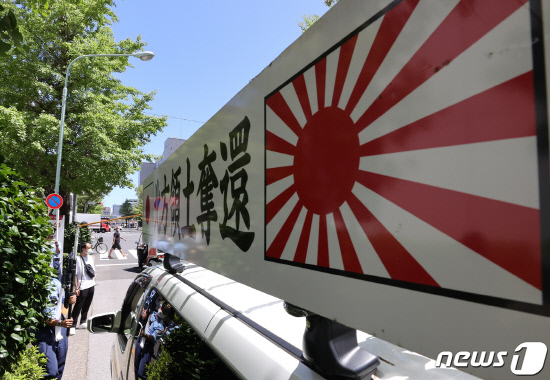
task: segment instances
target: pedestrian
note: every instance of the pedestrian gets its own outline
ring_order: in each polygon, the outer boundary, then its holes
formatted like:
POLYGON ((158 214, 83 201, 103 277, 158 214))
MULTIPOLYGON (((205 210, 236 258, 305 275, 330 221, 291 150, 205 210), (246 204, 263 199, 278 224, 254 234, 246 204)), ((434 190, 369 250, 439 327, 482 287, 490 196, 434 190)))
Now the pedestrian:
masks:
MULTIPOLYGON (((46 374, 44 378, 49 379, 61 379, 63 374, 68 350, 67 328, 71 328, 73 324, 73 318, 65 319, 62 313, 62 306, 64 301, 61 296, 62 286, 57 277, 57 273, 54 273, 51 279, 51 284, 49 298, 52 304, 44 310, 47 318, 43 326, 36 331, 35 335, 38 351, 46 356, 47 362, 45 370, 46 374)), ((58 272, 60 265, 60 259, 54 257, 50 265, 58 272)), ((74 295, 69 298, 70 305, 76 303, 76 296, 74 295)))
MULTIPOLYGON (((72 316, 77 329, 86 329, 86 325, 87 315, 93 299, 96 282, 95 281, 95 264, 92 255, 91 243, 83 243, 81 246, 81 255, 76 257, 76 267, 75 286, 77 298, 76 301, 72 316), (80 315, 80 324, 76 324, 80 315)), ((69 332, 69 335, 75 335, 75 327, 72 327, 69 332)))
POLYGON ((120 227, 117 226, 115 232, 113 236, 113 242, 112 247, 108 255, 109 260, 114 258, 111 255, 114 249, 118 249, 125 258, 127 255, 123 253, 123 252, 120 245, 120 239, 122 239, 125 241, 127 240, 120 236, 120 227))

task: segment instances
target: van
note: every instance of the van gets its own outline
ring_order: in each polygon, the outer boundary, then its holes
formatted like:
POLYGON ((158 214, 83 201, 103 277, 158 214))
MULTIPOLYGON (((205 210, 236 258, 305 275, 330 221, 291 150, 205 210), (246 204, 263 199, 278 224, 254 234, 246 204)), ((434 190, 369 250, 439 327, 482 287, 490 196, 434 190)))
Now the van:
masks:
MULTIPOLYGON (((550 1, 533 0, 441 1, 395 0, 348 0, 339 2, 259 73, 142 182, 143 236, 148 247, 170 253, 280 299, 274 308, 282 309, 282 299, 323 316, 327 327, 330 319, 446 362, 485 379, 516 380, 518 370, 550 380, 550 366, 543 367, 550 342, 550 150, 549 132, 550 82, 550 1), (532 344, 533 364, 524 344, 532 344)), ((293 336, 283 337, 296 322, 282 316, 267 329, 308 357, 307 339, 299 332, 313 317, 307 313, 293 336)), ((384 359, 398 367, 404 361, 389 359, 383 346, 371 351, 382 359, 375 376, 387 378, 384 359)), ((432 373, 439 373, 440 360, 415 378, 432 379, 432 373)), ((328 359, 313 361, 326 375, 328 359)), ((263 304, 233 307, 244 312, 263 304)), ((404 378, 405 365, 396 372, 396 378, 404 378)), ((236 348, 247 338, 232 338, 236 348)), ((365 348, 376 340, 358 341, 365 348)))
MULTIPOLYGON (((203 376, 199 374, 200 378, 271 380, 278 379, 393 379, 397 378, 424 379, 429 368, 430 379, 472 380, 477 378, 453 368, 436 368, 433 360, 359 331, 349 329, 332 321, 329 330, 315 332, 310 318, 299 309, 276 298, 211 271, 165 254, 164 266, 149 267, 138 275, 128 289, 120 310, 93 316, 86 322, 90 333, 113 333, 117 335, 111 349, 111 380, 134 380, 145 374, 145 365, 159 359, 166 342, 185 327, 191 330, 200 346, 198 355, 204 355, 218 375, 203 376), (344 332, 327 338, 326 332, 339 330, 344 332), (163 314, 169 321, 161 323, 159 317, 163 314), (369 352, 376 352, 380 358, 369 352)), ((173 361, 180 361, 189 371, 189 357, 197 353, 184 354, 179 350, 173 361)))

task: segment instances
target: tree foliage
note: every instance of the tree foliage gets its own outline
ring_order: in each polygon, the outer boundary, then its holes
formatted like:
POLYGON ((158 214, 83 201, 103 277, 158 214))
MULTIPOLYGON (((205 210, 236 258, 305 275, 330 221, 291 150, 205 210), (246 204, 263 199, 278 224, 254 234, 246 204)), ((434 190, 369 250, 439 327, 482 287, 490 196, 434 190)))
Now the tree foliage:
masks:
POLYGON ((164 346, 161 353, 156 361, 151 361, 146 367, 147 378, 150 380, 193 380, 197 379, 208 380, 220 379, 229 380, 237 380, 235 376, 185 321, 180 320, 177 327, 167 334, 164 346))
POLYGON ((47 360, 44 354, 39 352, 36 346, 29 345, 19 356, 16 362, 13 363, 10 372, 5 373, 1 380, 40 380, 47 374, 45 370, 47 360))
MULTIPOLYGON (((19 29, 18 22, 14 12, 10 9, 7 9, 0 5, 0 58, 5 58, 9 57, 8 52, 12 49, 12 53, 22 53, 25 51, 23 37, 19 29)), ((21 5, 25 5, 33 11, 46 16, 48 16, 49 0, 19 0, 14 3, 21 5)))
POLYGON ((21 49, 22 40, 22 36, 17 25, 17 21, 14 14, 12 10, 7 10, 0 4, 0 57, 8 57, 7 53, 12 47, 12 43, 16 48, 21 49))
MULTIPOLYGON (((311 26, 321 17, 315 14, 311 15, 302 14, 302 22, 297 23, 301 29, 303 33, 311 27, 311 26)), ((330 8, 336 4, 339 0, 323 0, 323 2, 326 6, 330 8)))
POLYGON ((36 328, 44 317, 44 309, 49 301, 48 290, 53 269, 49 266, 52 254, 47 248, 46 238, 52 231, 47 214, 47 208, 43 200, 36 197, 32 189, 19 179, 17 173, 4 164, 0 164, 0 330, 0 376, 7 370, 32 339, 31 328, 36 328))
MULTIPOLYGON (((2 135, 0 150, 6 156, 6 160, 31 186, 44 188, 46 194, 53 192, 56 168, 62 97, 66 71, 71 61, 79 56, 87 54, 127 54, 142 50, 147 45, 139 37, 115 42, 110 24, 118 20, 113 10, 114 0, 68 0, 49 3, 49 13, 45 16, 25 4, 10 0, 0 0, 0 4, 14 13, 19 21, 19 28, 25 42, 25 52, 6 60, 0 60, 0 128, 2 135)), ((98 196, 109 193, 115 186, 128 187, 132 185, 130 175, 139 169, 141 162, 151 158, 143 150, 144 145, 166 125, 166 118, 144 115, 155 93, 145 93, 125 85, 112 74, 124 72, 130 65, 128 57, 82 58, 70 68, 63 142, 60 193, 67 204, 69 192, 98 196)), ((66 215, 68 209, 64 206, 60 212, 66 215)))
POLYGON ((77 212, 79 213, 98 214, 102 214, 103 208, 102 202, 103 198, 102 196, 98 196, 80 195, 77 200, 77 212))
MULTIPOLYGON (((74 222, 65 226, 64 243, 63 247, 64 253, 68 253, 73 252, 74 247, 74 243, 76 231, 76 227, 79 223, 74 222)), ((85 227, 81 227, 79 233, 79 237, 77 247, 78 252, 82 243, 91 242, 92 238, 92 233, 88 225, 85 227)))
POLYGON ((121 206, 120 211, 119 211, 121 216, 125 216, 124 217, 132 215, 133 209, 132 203, 127 199, 126 199, 121 206))
MULTIPOLYGON (((138 204, 132 209, 132 215, 142 214, 143 212, 143 187, 144 186, 140 185, 136 187, 136 195, 138 200, 138 204)), ((137 216, 139 217, 136 217, 137 222, 141 225, 142 221, 142 216, 137 216)))

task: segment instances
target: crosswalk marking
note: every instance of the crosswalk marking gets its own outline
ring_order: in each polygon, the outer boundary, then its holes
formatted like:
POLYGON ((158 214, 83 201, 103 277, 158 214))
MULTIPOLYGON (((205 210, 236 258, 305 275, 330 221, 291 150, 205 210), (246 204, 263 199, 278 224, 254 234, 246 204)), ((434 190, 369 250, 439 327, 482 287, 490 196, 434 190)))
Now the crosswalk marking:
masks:
MULTIPOLYGON (((116 249, 112 252, 111 256, 116 259, 123 260, 127 260, 128 258, 129 257, 124 257, 121 252, 117 249, 116 249)), ((131 255, 137 259, 137 250, 135 249, 131 249, 127 250, 131 255)), ((100 255, 100 260, 109 260, 108 255, 108 251, 107 253, 101 254, 100 255)))

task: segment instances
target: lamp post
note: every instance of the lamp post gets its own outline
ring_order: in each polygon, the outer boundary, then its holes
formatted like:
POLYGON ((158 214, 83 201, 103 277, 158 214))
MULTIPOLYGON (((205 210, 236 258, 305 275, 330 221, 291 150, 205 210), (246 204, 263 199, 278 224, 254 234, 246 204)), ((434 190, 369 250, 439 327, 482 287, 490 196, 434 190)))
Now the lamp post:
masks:
MULTIPOLYGON (((130 56, 139 58, 143 61, 150 61, 155 55, 149 51, 144 51, 142 52, 138 52, 131 54, 92 54, 80 56, 71 61, 67 69, 65 82, 63 90, 60 129, 58 146, 56 175, 55 184, 55 193, 59 194, 59 188, 61 165, 62 153, 63 137, 65 113, 66 108, 67 88, 69 74, 71 66, 79 59, 91 57, 111 57, 130 56)), ((59 224, 59 207, 56 211, 56 240, 59 240, 59 228, 57 228, 59 224)))

